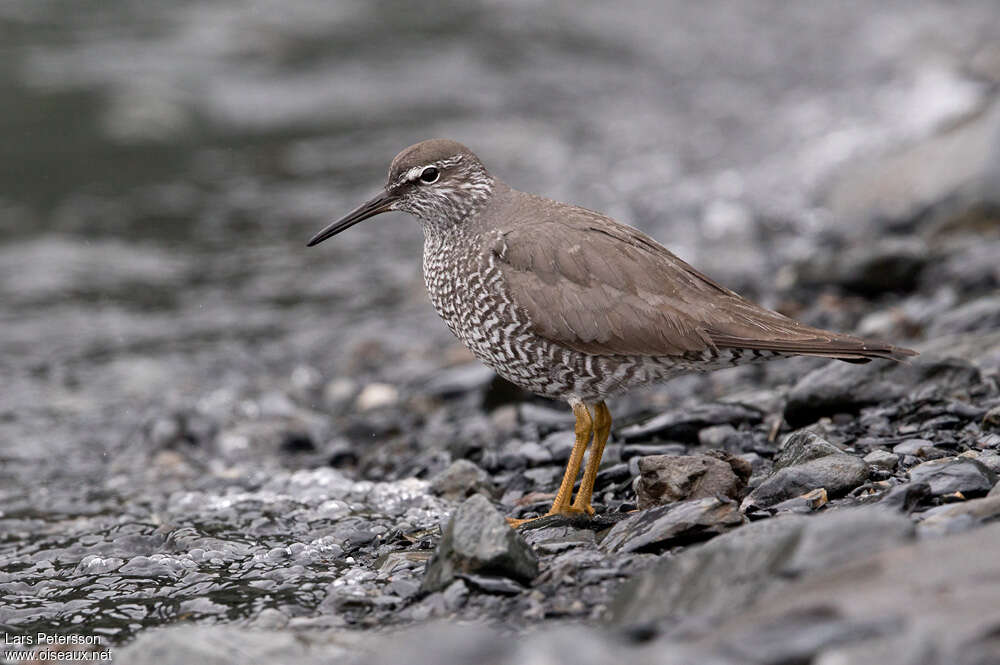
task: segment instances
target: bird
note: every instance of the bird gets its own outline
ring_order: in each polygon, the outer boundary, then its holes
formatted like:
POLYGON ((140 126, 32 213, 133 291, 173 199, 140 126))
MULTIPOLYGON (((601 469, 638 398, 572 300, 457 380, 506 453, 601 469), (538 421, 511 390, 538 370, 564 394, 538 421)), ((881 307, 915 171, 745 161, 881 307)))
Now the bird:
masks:
MULTIPOLYGON (((605 400, 638 387, 661 382, 681 374, 706 371, 788 356, 812 356, 862 364, 876 358, 900 361, 917 354, 912 350, 812 327, 751 302, 692 267, 645 233, 597 212, 516 190, 491 174, 472 150, 451 139, 430 139, 405 148, 392 160, 385 186, 374 197, 322 229, 307 242, 311 247, 371 217, 390 211, 404 211, 420 220, 423 232, 423 276, 431 302, 448 327, 478 359, 508 381, 532 393, 567 402, 575 415, 575 442, 553 502, 545 516, 594 516, 591 500, 603 452, 611 432, 612 418, 605 400), (588 447, 590 451, 576 495, 572 494, 588 447)), ((513 527, 530 521, 507 519, 513 527)))

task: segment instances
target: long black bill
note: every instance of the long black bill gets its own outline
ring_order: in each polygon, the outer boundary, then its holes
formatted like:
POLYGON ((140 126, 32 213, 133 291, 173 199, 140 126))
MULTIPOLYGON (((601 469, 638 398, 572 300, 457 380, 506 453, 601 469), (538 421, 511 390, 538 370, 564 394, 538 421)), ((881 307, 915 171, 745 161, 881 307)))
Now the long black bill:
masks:
POLYGON ((390 210, 392 205, 399 197, 383 191, 342 218, 330 224, 309 240, 307 246, 311 247, 339 233, 364 220, 390 210))

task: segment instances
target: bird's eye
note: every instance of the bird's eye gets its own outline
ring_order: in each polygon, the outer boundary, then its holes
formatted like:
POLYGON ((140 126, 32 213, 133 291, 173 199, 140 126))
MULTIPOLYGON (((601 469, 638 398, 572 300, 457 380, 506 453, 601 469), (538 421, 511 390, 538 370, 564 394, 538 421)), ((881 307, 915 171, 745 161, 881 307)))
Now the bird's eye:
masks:
POLYGON ((419 176, 421 181, 425 183, 432 183, 437 181, 439 177, 439 170, 435 167, 431 166, 424 169, 419 176))

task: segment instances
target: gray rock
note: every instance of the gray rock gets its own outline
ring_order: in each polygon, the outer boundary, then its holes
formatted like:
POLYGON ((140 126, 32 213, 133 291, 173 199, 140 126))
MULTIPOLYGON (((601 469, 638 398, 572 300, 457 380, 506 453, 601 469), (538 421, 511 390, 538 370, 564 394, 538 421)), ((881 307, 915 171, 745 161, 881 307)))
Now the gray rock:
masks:
POLYGON ((428 394, 445 398, 483 390, 491 383, 496 375, 491 369, 478 362, 467 363, 441 371, 432 376, 423 386, 422 390, 428 394))
POLYGON ((740 465, 741 475, 737 475, 730 464, 714 456, 704 455, 678 456, 659 455, 639 458, 638 465, 640 475, 634 483, 639 510, 683 500, 717 496, 741 499, 750 473, 745 462, 740 465))
POLYGON ((871 295, 894 291, 911 291, 918 284, 921 272, 929 261, 929 253, 925 241, 914 237, 882 237, 875 241, 857 245, 841 252, 822 252, 804 261, 797 267, 797 281, 803 285, 814 286, 835 284, 854 292, 871 295))
POLYGON ((721 424, 758 423, 762 421, 764 415, 759 410, 738 404, 721 402, 700 405, 687 409, 666 412, 646 422, 623 428, 620 433, 626 442, 646 440, 657 438, 696 442, 700 429, 721 424))
POLYGON ((809 516, 787 515, 752 523, 660 561, 654 566, 626 584, 619 593, 612 607, 613 621, 621 626, 658 624, 669 628, 670 635, 713 631, 718 621, 742 614, 749 605, 765 594, 778 590, 797 577, 804 577, 867 554, 910 541, 914 528, 907 517, 873 507, 842 510, 809 516))
POLYGON ((946 335, 984 330, 993 330, 1000 329, 1000 295, 991 295, 968 302, 946 313, 932 323, 927 330, 927 336, 931 338, 940 337, 946 335))
POLYGON ((984 416, 982 422, 982 428, 986 431, 1000 431, 1000 405, 997 405, 988 410, 984 416))
POLYGON ((615 524, 601 542, 601 549, 608 552, 658 552, 672 546, 705 540, 743 524, 744 519, 740 513, 736 503, 713 497, 707 497, 653 508, 641 511, 615 524))
POLYGON ((1000 525, 991 525, 950 537, 911 542, 888 548, 829 569, 818 570, 787 585, 776 585, 740 612, 723 621, 703 624, 701 644, 717 651, 744 655, 742 662, 841 664, 870 663, 905 665, 983 664, 997 662, 996 626, 1000 624, 1000 606, 996 604, 997 580, 1000 576, 1000 558, 994 555, 1000 546, 1000 525), (834 660, 834 655, 858 641, 869 648, 862 660, 834 660), (748 659, 747 643, 758 643, 761 649, 748 659), (885 644, 899 646, 897 652, 887 652, 885 644), (769 654, 784 656, 768 659, 769 654))
POLYGON ((917 482, 925 482, 929 484, 932 495, 938 496, 960 492, 966 497, 983 496, 996 484, 997 478, 996 474, 978 460, 957 457, 933 460, 917 465, 909 470, 910 480, 917 482))
POLYGON ((538 558, 519 533, 508 526, 505 520, 486 498, 481 495, 474 495, 459 506, 444 531, 440 542, 428 564, 422 587, 423 591, 436 591, 446 588, 460 573, 467 573, 507 577, 526 583, 531 581, 538 573, 538 558))
POLYGON ((992 496, 988 496, 963 502, 933 508, 923 513, 923 518, 918 527, 921 536, 938 536, 967 530, 988 522, 1000 518, 1000 494, 992 496))
POLYGON ((723 424, 707 427, 699 431, 698 436, 699 445, 709 448, 734 451, 739 449, 739 443, 743 440, 736 428, 729 424, 723 424))
POLYGON ((431 480, 429 491, 435 494, 451 500, 462 500, 476 493, 481 493, 495 498, 496 488, 488 474, 474 463, 468 460, 461 459, 454 462, 431 480))
POLYGON ((318 665, 342 658, 349 654, 347 647, 358 640, 344 631, 311 633, 307 636, 286 630, 268 630, 257 627, 249 628, 222 625, 210 626, 180 624, 160 629, 143 632, 130 644, 113 652, 116 661, 138 665, 186 665, 192 663, 207 665, 243 665, 247 663, 291 662, 318 665))
POLYGON ((934 459, 946 456, 949 454, 933 445, 933 442, 923 439, 908 439, 895 445, 892 452, 897 455, 911 455, 926 459, 934 459))
POLYGON ((874 450, 864 456, 863 461, 868 464, 877 468, 889 471, 893 471, 898 464, 899 460, 898 456, 893 452, 881 450, 874 450))
POLYGON ((843 451, 809 428, 790 433, 784 440, 778 454, 774 458, 773 469, 778 470, 830 455, 843 454, 843 451))
POLYGON ((752 506, 765 508, 800 495, 817 488, 824 488, 831 499, 841 496, 864 482, 868 478, 869 470, 867 465, 861 460, 853 456, 842 454, 830 455, 781 469, 767 478, 747 496, 743 503, 744 510, 752 506))
POLYGON ((862 407, 899 398, 926 385, 932 385, 937 389, 947 393, 963 394, 980 381, 980 371, 968 362, 958 359, 921 355, 907 363, 876 361, 863 365, 843 363, 829 363, 803 376, 790 391, 784 413, 785 419, 795 427, 813 422, 821 417, 841 412, 855 412, 862 407))

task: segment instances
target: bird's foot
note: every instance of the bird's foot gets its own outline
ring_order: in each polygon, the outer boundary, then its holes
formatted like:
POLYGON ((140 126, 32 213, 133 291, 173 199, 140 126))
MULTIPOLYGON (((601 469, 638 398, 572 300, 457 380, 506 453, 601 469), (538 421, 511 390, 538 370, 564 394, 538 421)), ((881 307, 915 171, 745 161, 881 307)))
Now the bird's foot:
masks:
POLYGON ((522 519, 510 518, 506 518, 507 523, 512 527, 516 528, 528 523, 556 516, 560 516, 574 520, 585 516, 592 517, 595 513, 594 509, 589 505, 583 508, 572 505, 568 505, 557 507, 553 507, 544 515, 538 517, 522 519))

